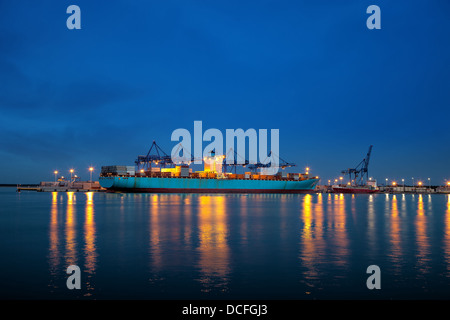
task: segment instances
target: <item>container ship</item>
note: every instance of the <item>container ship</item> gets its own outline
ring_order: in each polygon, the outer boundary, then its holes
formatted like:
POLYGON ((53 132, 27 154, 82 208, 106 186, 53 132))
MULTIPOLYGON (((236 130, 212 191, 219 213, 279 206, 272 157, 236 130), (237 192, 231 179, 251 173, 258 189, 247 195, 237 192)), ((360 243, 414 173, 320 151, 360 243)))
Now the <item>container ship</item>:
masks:
POLYGON ((274 175, 264 174, 264 169, 260 173, 252 172, 246 172, 242 174, 227 172, 223 169, 225 156, 212 153, 210 157, 204 157, 204 171, 193 172, 189 165, 175 165, 169 168, 151 166, 155 163, 159 165, 172 162, 167 154, 157 157, 139 156, 135 166, 102 166, 99 182, 101 186, 111 192, 171 193, 291 193, 307 193, 314 192, 315 188, 319 181, 319 177, 310 177, 308 173, 304 174, 296 173, 287 173, 282 170, 274 175))

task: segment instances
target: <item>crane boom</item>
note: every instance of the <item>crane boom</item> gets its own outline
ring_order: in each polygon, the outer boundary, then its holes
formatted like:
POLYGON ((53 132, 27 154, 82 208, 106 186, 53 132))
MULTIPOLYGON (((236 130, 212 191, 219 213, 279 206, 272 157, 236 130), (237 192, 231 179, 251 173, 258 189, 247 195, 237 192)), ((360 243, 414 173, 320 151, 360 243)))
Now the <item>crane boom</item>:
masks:
POLYGON ((351 168, 341 171, 344 175, 349 175, 349 181, 351 185, 357 185, 355 186, 365 185, 368 179, 368 168, 371 154, 373 146, 371 144, 370 146, 366 156, 355 168, 351 168))

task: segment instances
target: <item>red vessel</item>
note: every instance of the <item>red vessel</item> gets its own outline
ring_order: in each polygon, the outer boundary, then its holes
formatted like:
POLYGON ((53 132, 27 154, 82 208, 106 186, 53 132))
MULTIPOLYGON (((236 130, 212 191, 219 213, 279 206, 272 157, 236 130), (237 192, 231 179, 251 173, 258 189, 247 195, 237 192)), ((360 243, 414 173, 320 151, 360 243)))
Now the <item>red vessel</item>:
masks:
MULTIPOLYGON (((373 145, 370 145, 368 152, 366 156, 355 168, 349 168, 340 172, 349 176, 349 181, 347 185, 340 184, 332 186, 332 191, 335 193, 341 193, 364 194, 370 194, 380 192, 376 185, 376 181, 368 177, 368 169, 369 161, 373 145)), ((341 182, 344 177, 340 177, 341 182)), ((337 179, 334 181, 337 182, 337 179)))
POLYGON ((332 189, 334 193, 347 193, 368 194, 375 193, 379 192, 379 190, 371 186, 333 186, 332 189))

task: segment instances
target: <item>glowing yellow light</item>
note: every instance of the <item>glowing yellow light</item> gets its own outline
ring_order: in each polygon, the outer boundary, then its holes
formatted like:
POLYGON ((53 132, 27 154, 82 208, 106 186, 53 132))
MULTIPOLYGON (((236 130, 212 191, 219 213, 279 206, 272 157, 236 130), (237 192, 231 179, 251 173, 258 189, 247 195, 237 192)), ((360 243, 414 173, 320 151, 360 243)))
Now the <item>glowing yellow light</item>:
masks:
POLYGON ((420 187, 422 184, 422 182, 419 181, 418 184, 420 187))
POLYGON ((143 173, 144 173, 144 169, 141 169, 140 172, 143 173))
POLYGON ((55 175, 58 174, 58 171, 55 170, 54 173, 55 175))
POLYGON ((70 173, 73 173, 74 171, 74 169, 70 169, 70 173))
POLYGON ((392 185, 395 186, 396 186, 396 182, 392 182, 392 185))
POLYGON ((91 167, 90 166, 89 171, 93 171, 94 169, 95 168, 91 167))
POLYGON ((447 182, 447 185, 450 186, 450 182, 447 182))

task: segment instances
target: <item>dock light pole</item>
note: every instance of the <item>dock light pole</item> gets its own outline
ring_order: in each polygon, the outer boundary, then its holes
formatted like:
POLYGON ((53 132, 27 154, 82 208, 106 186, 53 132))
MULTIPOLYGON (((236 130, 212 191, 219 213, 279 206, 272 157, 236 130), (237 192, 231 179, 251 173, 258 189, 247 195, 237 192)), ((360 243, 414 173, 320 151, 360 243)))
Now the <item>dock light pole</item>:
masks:
POLYGON ((58 171, 56 170, 54 171, 55 179, 55 186, 57 183, 57 177, 58 171))
POLYGON ((403 188, 403 192, 405 192, 405 185, 404 181, 406 180, 402 179, 403 188))
POLYGON ((343 177, 339 177, 340 181, 340 184, 342 184, 343 177))
POLYGON ((90 182, 92 182, 92 175, 94 168, 93 167, 89 167, 90 175, 90 182))
POLYGON ((72 178, 74 171, 74 169, 71 169, 69 170, 71 175, 71 179, 70 181, 72 184, 72 180, 73 176, 72 178))

